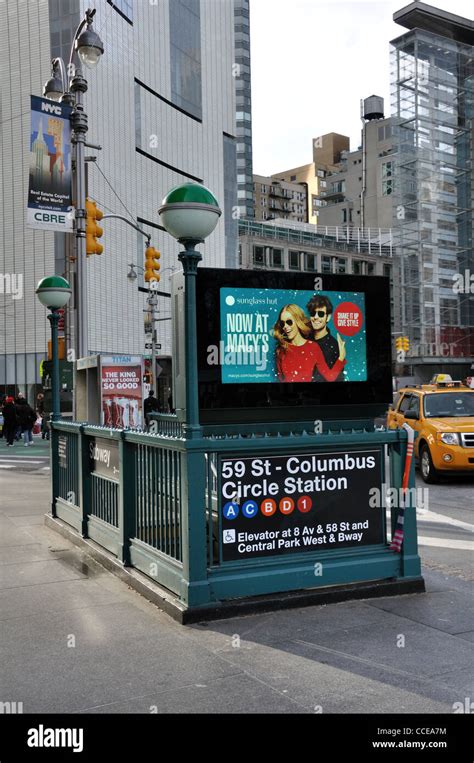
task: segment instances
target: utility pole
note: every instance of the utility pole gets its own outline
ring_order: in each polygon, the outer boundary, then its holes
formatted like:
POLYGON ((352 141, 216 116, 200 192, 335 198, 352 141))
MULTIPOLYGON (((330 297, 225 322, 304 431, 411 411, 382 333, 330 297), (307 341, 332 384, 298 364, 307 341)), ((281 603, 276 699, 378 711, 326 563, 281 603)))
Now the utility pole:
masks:
POLYGON ((147 302, 151 309, 152 336, 151 359, 152 383, 152 388, 156 391, 156 339, 157 339, 155 326, 157 319, 158 310, 154 310, 157 308, 158 302, 157 296, 150 290, 147 302))

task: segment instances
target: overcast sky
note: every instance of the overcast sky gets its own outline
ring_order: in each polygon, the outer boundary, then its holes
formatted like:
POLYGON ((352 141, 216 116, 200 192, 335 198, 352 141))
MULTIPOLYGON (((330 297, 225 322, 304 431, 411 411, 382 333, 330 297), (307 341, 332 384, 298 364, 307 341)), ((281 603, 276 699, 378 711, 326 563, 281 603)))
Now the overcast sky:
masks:
MULTIPOLYGON (((403 0, 250 0, 253 136, 253 170, 255 174, 268 175, 312 161, 312 138, 332 131, 350 136, 352 151, 360 142, 360 99, 375 93, 385 98, 385 116, 390 115, 390 78, 389 41, 408 31, 392 21, 393 13, 409 4, 403 0)), ((468 18, 474 19, 474 0, 433 0, 429 4, 468 18)))

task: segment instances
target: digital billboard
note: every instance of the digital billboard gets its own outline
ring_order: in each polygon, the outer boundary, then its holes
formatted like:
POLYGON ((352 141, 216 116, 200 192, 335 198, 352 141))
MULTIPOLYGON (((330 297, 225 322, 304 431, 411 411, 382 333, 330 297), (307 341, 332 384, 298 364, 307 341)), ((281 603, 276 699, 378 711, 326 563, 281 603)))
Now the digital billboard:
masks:
POLYGON ((221 379, 223 384, 248 383, 367 382, 367 367, 364 293, 356 292, 313 290, 282 290, 235 288, 220 288, 220 325, 221 379))
MULTIPOLYGON (((198 267, 196 279, 196 313, 199 413, 201 423, 223 424, 227 423, 367 419, 382 415, 392 400, 392 374, 390 302, 390 283, 388 278, 266 270, 238 270, 198 267)), ((184 352, 184 281, 182 273, 176 273, 172 280, 174 402, 178 415, 184 415, 185 401, 184 352)))

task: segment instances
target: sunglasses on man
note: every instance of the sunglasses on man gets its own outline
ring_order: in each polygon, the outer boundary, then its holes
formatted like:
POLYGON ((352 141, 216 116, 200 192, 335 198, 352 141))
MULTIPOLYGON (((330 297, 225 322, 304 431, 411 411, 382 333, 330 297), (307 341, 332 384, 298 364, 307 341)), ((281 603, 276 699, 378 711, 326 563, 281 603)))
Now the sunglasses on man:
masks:
POLYGON ((312 317, 314 318, 319 317, 319 318, 323 318, 327 316, 327 314, 325 310, 316 310, 313 315, 312 317))

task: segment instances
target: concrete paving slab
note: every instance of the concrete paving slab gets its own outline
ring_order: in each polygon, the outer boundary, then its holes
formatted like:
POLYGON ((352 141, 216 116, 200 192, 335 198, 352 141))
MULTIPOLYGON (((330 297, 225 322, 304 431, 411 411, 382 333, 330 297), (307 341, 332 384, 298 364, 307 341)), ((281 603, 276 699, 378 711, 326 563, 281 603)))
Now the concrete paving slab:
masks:
POLYGON ((10 515, 9 518, 13 525, 17 527, 26 527, 34 525, 44 525, 44 519, 41 515, 35 514, 17 514, 15 515, 10 515))
POLYGON ((0 591, 0 621, 18 617, 28 617, 42 611, 58 611, 83 608, 91 605, 106 604, 120 599, 120 592, 107 590, 106 586, 100 585, 95 581, 76 578, 69 581, 50 583, 41 587, 41 592, 37 586, 29 586, 17 588, 10 588, 0 591))
POLYGON ((458 695, 458 701, 463 701, 467 696, 474 701, 474 660, 470 667, 440 673, 437 679, 441 683, 454 689, 458 695))
POLYGON ((18 528, 9 520, 4 520, 0 519, 0 548, 6 547, 31 544, 34 539, 25 528, 18 528))
POLYGON ((281 713, 288 714, 306 712, 305 708, 286 695, 244 674, 238 674, 215 680, 206 684, 195 684, 164 692, 151 694, 124 702, 119 702, 98 707, 87 707, 81 712, 106 713, 146 713, 155 712, 159 714, 174 713, 187 714, 198 713, 227 714, 246 713, 281 713))
POLYGON ((474 642, 474 631, 470 631, 466 632, 462 632, 454 634, 458 638, 464 639, 471 642, 474 642))
POLYGON ((422 596, 417 597, 416 603, 413 597, 386 598, 372 602, 372 606, 400 616, 417 623, 421 623, 448 633, 452 633, 474 629, 474 602, 471 597, 471 606, 466 607, 466 598, 465 594, 450 590, 433 593, 426 593, 422 596))
POLYGON ((176 632, 160 636, 151 630, 139 639, 133 638, 111 643, 105 638, 94 647, 79 644, 74 648, 58 647, 53 659, 43 659, 35 653, 24 656, 17 662, 10 658, 2 671, 2 696, 8 697, 10 701, 23 701, 24 712, 75 712, 86 707, 127 700, 155 692, 160 693, 192 684, 206 684, 218 678, 234 675, 240 672, 228 663, 190 641, 185 634, 176 632))
POLYGON ((85 575, 78 572, 74 572, 67 566, 63 564, 58 560, 51 559, 46 561, 31 562, 27 564, 23 563, 13 563, 0 566, 0 590, 5 589, 28 586, 35 586, 62 581, 75 579, 80 577, 85 578, 85 575))
POLYGON ((0 565, 15 563, 22 563, 44 561, 51 559, 51 551, 42 544, 31 542, 32 543, 15 546, 4 546, 0 547, 0 565))
POLYGON ((149 612, 129 602, 116 601, 105 604, 101 603, 93 606, 57 611, 39 612, 31 616, 13 618, 2 622, 2 638, 0 642, 0 659, 13 658, 21 665, 21 661, 33 652, 39 657, 52 660, 58 652, 75 648, 80 655, 84 650, 101 648, 106 643, 112 651, 119 644, 128 641, 142 643, 142 639, 150 637, 156 640, 177 634, 182 637, 189 637, 186 631, 173 620, 155 608, 153 612, 149 612), (69 646, 73 635, 75 646, 69 646), (22 633, 22 638, 18 639, 18 632, 22 633))
POLYGON ((225 653, 220 652, 221 657, 230 661, 233 666, 277 689, 303 706, 306 712, 341 713, 349 712, 358 713, 417 713, 426 712, 433 713, 446 712, 458 694, 447 686, 383 666, 379 666, 369 659, 358 659, 334 649, 324 651, 315 645, 291 641, 272 647, 253 643, 242 643, 241 648, 229 648, 225 653))
POLYGON ((224 643, 230 645, 233 637, 237 635, 240 639, 272 644, 297 638, 301 638, 322 632, 331 632, 341 630, 351 630, 355 627, 373 627, 387 621, 387 616, 363 601, 354 601, 314 607, 304 607, 224 620, 219 623, 202 623, 189 626, 190 629, 207 633, 212 646, 219 649, 224 643))

